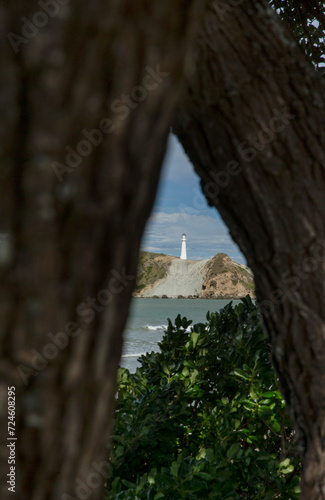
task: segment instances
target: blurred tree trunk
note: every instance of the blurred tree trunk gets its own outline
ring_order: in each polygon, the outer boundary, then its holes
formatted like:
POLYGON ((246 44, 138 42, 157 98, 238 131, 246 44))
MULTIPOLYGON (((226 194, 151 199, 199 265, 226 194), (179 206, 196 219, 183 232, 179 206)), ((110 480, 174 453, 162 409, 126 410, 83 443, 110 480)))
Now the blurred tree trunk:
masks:
MULTIPOLYGON (((16 498, 28 500, 83 498, 102 499, 107 465, 105 461, 116 386, 116 372, 121 353, 122 337, 133 287, 141 236, 152 207, 172 116, 178 97, 188 47, 200 18, 199 2, 180 0, 172 1, 114 0, 100 1, 54 0, 34 1, 0 2, 1 38, 1 123, 0 298, 1 324, 0 336, 1 418, 0 478, 9 478, 7 437, 17 437, 15 452, 16 498), (13 386, 16 399, 16 424, 14 435, 8 436, 7 388, 13 386)), ((14 496, 5 480, 1 486, 1 498, 5 500, 14 496)))
POLYGON ((202 188, 210 203, 218 208, 234 239, 240 247, 254 273, 258 298, 264 322, 272 343, 274 360, 297 435, 303 461, 302 496, 304 500, 325 499, 325 304, 324 299, 325 263, 325 144, 324 83, 265 1, 244 0, 237 8, 218 0, 210 3, 195 52, 196 63, 174 125, 174 130, 202 180, 202 188))

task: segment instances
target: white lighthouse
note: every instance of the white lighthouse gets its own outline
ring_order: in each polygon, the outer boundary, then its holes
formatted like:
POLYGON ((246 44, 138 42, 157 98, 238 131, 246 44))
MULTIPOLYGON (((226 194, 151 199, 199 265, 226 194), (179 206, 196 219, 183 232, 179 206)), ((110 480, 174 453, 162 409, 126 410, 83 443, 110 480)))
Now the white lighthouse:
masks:
POLYGON ((186 244, 187 238, 186 240, 186 236, 185 232, 182 236, 181 241, 181 254, 180 259, 185 260, 187 260, 187 253, 186 244))

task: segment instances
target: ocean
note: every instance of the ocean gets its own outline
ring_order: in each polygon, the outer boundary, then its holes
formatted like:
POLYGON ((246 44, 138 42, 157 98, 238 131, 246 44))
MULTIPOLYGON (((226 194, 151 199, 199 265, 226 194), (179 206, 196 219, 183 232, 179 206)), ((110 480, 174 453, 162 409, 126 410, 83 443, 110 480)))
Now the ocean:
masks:
MULTIPOLYGON (((163 299, 141 298, 133 298, 129 317, 124 335, 124 346, 123 353, 120 365, 126 368, 131 372, 135 372, 139 364, 137 358, 143 354, 154 351, 159 351, 158 343, 162 338, 164 333, 164 329, 167 328, 167 318, 170 318, 173 323, 178 314, 192 320, 194 324, 200 322, 205 322, 207 311, 214 312, 219 310, 225 306, 231 300, 198 299, 163 299)), ((233 304, 239 303, 239 300, 232 300, 233 304)))

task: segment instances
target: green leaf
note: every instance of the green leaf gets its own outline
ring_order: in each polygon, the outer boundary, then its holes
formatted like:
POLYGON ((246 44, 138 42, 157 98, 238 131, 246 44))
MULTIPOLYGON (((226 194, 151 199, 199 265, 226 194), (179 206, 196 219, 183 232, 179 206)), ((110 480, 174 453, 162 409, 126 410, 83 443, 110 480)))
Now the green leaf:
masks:
POLYGON ((237 430, 239 428, 241 421, 237 419, 234 421, 234 428, 237 430))
POLYGON ((227 456, 229 459, 233 459, 238 455, 241 450, 240 446, 237 444, 236 444, 232 446, 231 447, 227 452, 227 456))
POLYGON ((250 397, 254 400, 257 400, 258 398, 257 394, 256 393, 253 388, 252 386, 250 389, 249 395, 250 393, 250 397))
POLYGON ((245 380, 250 380, 250 379, 249 375, 242 370, 241 369, 237 369, 233 371, 234 375, 235 375, 239 377, 244 379, 245 380))
POLYGON ((215 477, 210 474, 203 472, 198 472, 196 475, 200 478, 206 480, 211 481, 209 480, 215 479, 213 478, 215 477))
POLYGON ((197 369, 194 369, 192 373, 191 372, 190 380, 192 384, 196 381, 199 375, 199 373, 197 369))
POLYGON ((165 496, 162 492, 161 492, 159 492, 155 494, 154 499, 154 500, 158 500, 166 497, 165 496))
POLYGON ((122 446, 118 446, 115 451, 115 455, 118 457, 121 457, 123 455, 124 451, 124 447, 122 446))
POLYGON ((287 458, 283 461, 279 463, 280 467, 286 467, 290 464, 290 460, 291 459, 287 458))
POLYGON ((156 469, 152 469, 148 474, 148 481, 150 485, 151 485, 155 484, 156 480, 157 469, 156 471, 156 469))
POLYGON ((191 339, 193 348, 195 348, 197 344, 199 338, 199 334, 194 331, 191 334, 191 339))
POLYGON ((263 398, 270 398, 274 397, 275 393, 275 391, 266 391, 268 392, 264 392, 262 395, 263 398))
POLYGON ((294 471, 294 467, 295 466, 291 465, 290 466, 284 469, 281 469, 281 473, 286 474, 288 474, 294 471))
POLYGON ((178 475, 178 472, 180 467, 180 463, 174 461, 171 466, 172 472, 175 477, 179 476, 178 475))
POLYGON ((166 373, 164 374, 169 375, 170 373, 169 367, 168 366, 166 362, 163 362, 162 365, 163 373, 166 373))
POLYGON ((272 423, 271 421, 271 426, 274 431, 278 433, 281 431, 281 427, 279 423, 275 421, 273 421, 272 423))
POLYGON ((140 491, 141 491, 147 482, 147 474, 144 474, 141 479, 138 485, 137 486, 137 490, 140 491))

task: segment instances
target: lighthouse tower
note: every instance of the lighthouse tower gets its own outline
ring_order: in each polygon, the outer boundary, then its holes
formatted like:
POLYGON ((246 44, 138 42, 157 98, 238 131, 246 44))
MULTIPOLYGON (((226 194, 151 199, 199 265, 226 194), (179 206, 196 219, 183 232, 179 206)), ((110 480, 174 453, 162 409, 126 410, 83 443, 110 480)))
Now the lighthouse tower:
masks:
POLYGON ((187 238, 186 240, 186 236, 185 232, 182 236, 181 241, 182 242, 181 247, 181 254, 180 259, 185 260, 187 260, 187 253, 186 244, 187 238))

